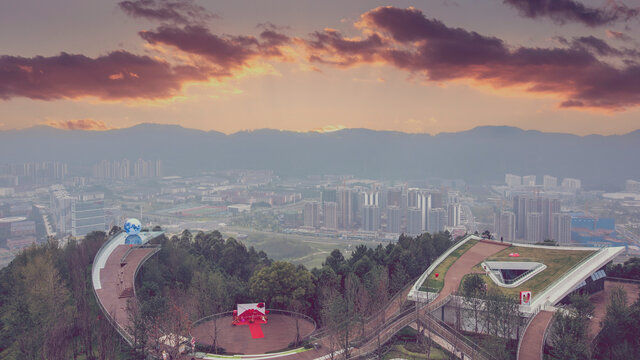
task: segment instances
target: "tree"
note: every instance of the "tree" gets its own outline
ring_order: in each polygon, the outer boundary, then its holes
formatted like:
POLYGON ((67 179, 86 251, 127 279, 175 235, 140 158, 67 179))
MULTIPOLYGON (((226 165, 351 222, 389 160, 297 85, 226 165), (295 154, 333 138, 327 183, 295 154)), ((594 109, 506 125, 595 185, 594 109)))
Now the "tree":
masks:
POLYGON ((589 352, 588 343, 586 339, 587 326, 587 318, 578 317, 576 312, 567 312, 559 311, 554 314, 551 339, 551 358, 559 360, 563 359, 570 360, 585 360, 589 359, 589 352))
POLYGON ((481 318, 485 301, 486 289, 486 285, 483 279, 477 274, 470 274, 464 278, 462 289, 465 305, 464 309, 465 317, 470 317, 474 319, 474 331, 477 333, 481 331, 481 318))
POLYGON ((564 310, 556 312, 553 319, 551 335, 551 359, 559 359, 581 360, 590 358, 589 349, 589 341, 587 335, 589 317, 594 313, 594 306, 590 301, 587 295, 574 294, 570 297, 571 305, 564 310))
MULTIPOLYGON (((98 324, 99 334, 97 347, 99 356, 97 360, 108 360, 116 358, 116 352, 118 341, 119 336, 116 332, 112 325, 103 317, 99 315, 98 324)), ((111 317, 116 316, 113 313, 111 317)))
POLYGON ((575 294, 570 297, 571 307, 576 313, 578 318, 584 319, 589 317, 593 315, 595 308, 593 304, 590 300, 588 295, 584 294, 583 295, 575 294))
MULTIPOLYGON (((389 295, 389 280, 387 267, 378 267, 374 277, 373 301, 372 302, 376 318, 374 325, 375 329, 381 326, 386 322, 386 315, 384 306, 387 304, 389 295)), ((376 334, 377 345, 376 354, 378 359, 382 359, 382 345, 379 330, 376 334)))
POLYGON ((264 267, 255 273, 250 279, 250 290, 256 299, 264 300, 270 307, 286 309, 290 307, 293 300, 300 301, 302 305, 307 309, 310 305, 310 300, 314 293, 314 286, 312 274, 302 266, 297 267, 293 264, 281 261, 276 261, 272 265, 264 267))
POLYGON ((320 292, 322 304, 321 313, 321 317, 322 323, 327 332, 325 345, 328 346, 330 359, 333 360, 336 352, 340 346, 340 329, 343 319, 342 297, 340 293, 334 288, 327 286, 322 288, 320 292))
POLYGON ((624 264, 610 264, 607 268, 607 274, 612 277, 615 277, 631 279, 640 280, 640 257, 632 257, 624 262, 624 264))
POLYGON ((479 274, 473 274, 466 276, 463 282, 463 294, 466 296, 479 296, 485 293, 486 289, 486 285, 484 281, 479 274))
POLYGON ((347 264, 346 263, 344 257, 339 249, 334 249, 326 259, 325 261, 325 265, 327 265, 337 274, 342 274, 343 265, 347 264))
POLYGON ((136 298, 128 299, 127 306, 127 312, 129 320, 129 325, 127 331, 132 336, 132 341, 131 354, 134 359, 146 359, 148 352, 148 342, 150 331, 151 330, 147 321, 141 310, 140 302, 136 298))
POLYGON ((490 291, 486 294, 484 303, 486 310, 484 313, 485 319, 485 325, 487 332, 494 337, 486 339, 486 346, 497 359, 508 359, 510 355, 508 339, 514 334, 518 332, 521 325, 521 316, 519 309, 518 301, 514 297, 505 295, 497 291, 490 291))
POLYGON ((122 230, 122 228, 116 225, 114 225, 110 230, 108 234, 108 236, 112 236, 116 234, 122 230))
POLYGON ((602 322, 602 329, 596 339, 595 357, 601 359, 637 359, 640 354, 640 340, 637 335, 640 331, 640 297, 635 301, 633 305, 628 306, 626 293, 622 287, 617 287, 612 290, 610 300, 604 320, 602 322))
POLYGON ((355 291, 354 286, 350 284, 351 280, 347 279, 346 284, 345 294, 341 294, 334 290, 330 289, 325 293, 323 304, 322 313, 323 322, 328 329, 329 335, 330 356, 333 359, 336 350, 341 349, 345 358, 349 358, 351 351, 351 345, 353 334, 353 328, 355 324, 354 307, 354 301, 355 291))
POLYGON ((291 311, 295 313, 294 317, 296 330, 296 333, 294 341, 294 346, 297 347, 301 339, 300 334, 300 323, 299 325, 300 318, 297 314, 301 313, 304 309, 302 303, 298 300, 295 299, 291 301, 291 311))
POLYGON ((536 243, 536 245, 553 246, 558 246, 557 242, 553 240, 549 239, 545 239, 544 241, 536 243))

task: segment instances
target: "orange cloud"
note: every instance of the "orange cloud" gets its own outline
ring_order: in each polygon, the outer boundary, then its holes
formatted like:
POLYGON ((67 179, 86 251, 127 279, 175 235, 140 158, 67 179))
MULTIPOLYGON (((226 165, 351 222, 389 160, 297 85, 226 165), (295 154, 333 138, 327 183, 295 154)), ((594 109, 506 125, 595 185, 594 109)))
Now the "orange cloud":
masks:
POLYGON ((571 42, 565 41, 567 47, 543 48, 509 46, 500 38, 483 35, 460 28, 453 28, 436 19, 429 19, 419 10, 414 8, 402 9, 388 6, 376 8, 363 14, 356 26, 366 36, 366 40, 348 39, 334 29, 313 33, 306 44, 310 62, 345 68, 357 66, 386 64, 413 74, 421 75, 431 83, 467 81, 497 88, 521 89, 534 96, 547 94, 558 97, 560 108, 590 109, 601 109, 609 111, 620 111, 632 107, 640 106, 640 64, 634 61, 638 53, 630 49, 622 51, 611 47, 603 40, 593 37, 580 37, 571 42), (623 66, 616 66, 600 59, 599 56, 609 56, 623 62, 623 66))
POLYGON ((49 120, 44 123, 45 125, 59 129, 68 130, 74 130, 97 131, 101 131, 114 129, 103 121, 87 118, 89 119, 81 119, 61 121, 57 121, 49 120))

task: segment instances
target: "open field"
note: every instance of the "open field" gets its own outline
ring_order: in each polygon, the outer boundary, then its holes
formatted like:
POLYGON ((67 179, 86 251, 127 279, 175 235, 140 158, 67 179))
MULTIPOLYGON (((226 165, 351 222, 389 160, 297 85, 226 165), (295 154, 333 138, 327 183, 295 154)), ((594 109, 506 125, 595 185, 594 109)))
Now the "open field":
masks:
POLYGON ((439 292, 443 288, 444 284, 444 279, 447 271, 456 260, 469 249, 474 246, 478 242, 475 240, 469 240, 464 244, 454 251, 438 265, 421 286, 420 290, 425 291, 429 289, 434 292, 439 292), (437 278, 435 276, 436 272, 439 274, 437 278))
MULTIPOLYGON (((534 261, 546 264, 547 268, 519 286, 514 288, 504 288, 497 285, 486 275, 481 275, 489 289, 499 290, 502 294, 517 296, 521 290, 531 290, 534 297, 558 279, 574 266, 595 253, 597 250, 590 251, 574 250, 560 250, 552 247, 546 248, 534 248, 515 246, 511 246, 487 258, 486 261, 534 261), (511 253, 519 253, 521 257, 513 257, 507 256, 511 253)), ((475 272, 484 272, 479 263, 473 269, 475 272)))
POLYGON ((354 240, 350 240, 335 238, 329 238, 270 232, 237 227, 229 227, 222 232, 225 238, 229 236, 236 238, 247 246, 253 246, 258 250, 262 250, 266 252, 269 257, 275 260, 284 260, 289 261, 295 264, 301 264, 310 269, 317 267, 321 267, 322 263, 331 252, 332 250, 337 249, 341 250, 346 258, 357 245, 362 244, 374 247, 379 243, 374 241, 354 240), (247 237, 238 239, 236 234, 243 234, 247 237))

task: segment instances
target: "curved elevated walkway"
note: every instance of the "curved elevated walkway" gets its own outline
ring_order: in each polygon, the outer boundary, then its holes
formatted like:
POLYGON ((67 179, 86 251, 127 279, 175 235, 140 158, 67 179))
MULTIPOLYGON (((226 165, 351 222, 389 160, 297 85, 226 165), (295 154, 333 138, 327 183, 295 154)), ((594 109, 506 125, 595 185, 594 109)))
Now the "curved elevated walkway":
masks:
POLYGON ((127 311, 127 301, 135 295, 134 283, 137 272, 142 264, 152 255, 159 251, 159 247, 152 247, 145 245, 149 241, 163 234, 163 232, 144 232, 139 234, 144 245, 136 247, 125 246, 126 233, 122 232, 110 238, 99 250, 94 259, 92 267, 92 279, 94 291, 99 306, 106 317, 127 342, 132 343, 132 338, 128 332, 129 324, 129 319, 127 311))
POLYGON ((523 336, 522 341, 517 357, 518 360, 541 360, 543 357, 543 350, 545 333, 553 317, 553 312, 544 310, 538 312, 527 328, 523 336))

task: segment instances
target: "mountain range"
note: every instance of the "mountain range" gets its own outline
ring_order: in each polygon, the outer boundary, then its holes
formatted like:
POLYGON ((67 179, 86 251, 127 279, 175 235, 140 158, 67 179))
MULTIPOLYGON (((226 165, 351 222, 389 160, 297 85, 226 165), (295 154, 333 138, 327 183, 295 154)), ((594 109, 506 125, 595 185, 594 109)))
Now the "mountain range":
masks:
POLYGON ((505 173, 540 176, 547 174, 560 178, 569 177, 581 179, 586 188, 620 189, 626 179, 640 179, 640 130, 622 135, 596 135, 582 136, 526 130, 505 126, 484 126, 461 132, 432 135, 358 129, 347 129, 326 133, 281 131, 267 129, 239 132, 228 135, 218 132, 189 129, 176 125, 141 124, 128 128, 104 131, 62 130, 45 126, 16 130, 0 131, 0 163, 16 163, 32 161, 67 161, 72 170, 89 169, 92 164, 105 159, 111 160, 162 159, 166 175, 196 174, 202 171, 230 169, 272 169, 280 176, 299 176, 329 174, 351 174, 359 177, 406 180, 434 177, 463 179, 472 184, 503 183, 505 173))

